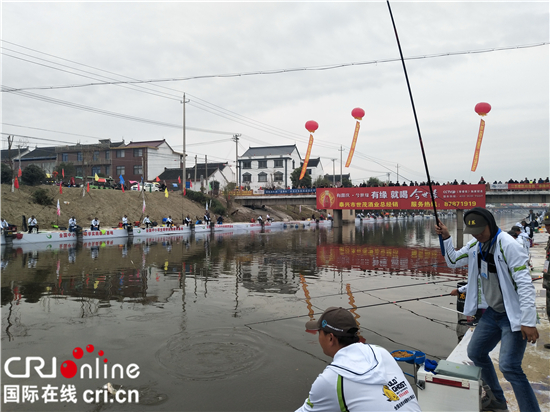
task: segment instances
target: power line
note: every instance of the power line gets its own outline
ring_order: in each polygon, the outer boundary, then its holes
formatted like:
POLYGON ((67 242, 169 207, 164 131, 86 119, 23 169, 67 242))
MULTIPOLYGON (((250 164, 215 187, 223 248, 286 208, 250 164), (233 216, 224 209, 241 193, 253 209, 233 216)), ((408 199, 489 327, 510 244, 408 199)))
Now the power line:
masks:
MULTIPOLYGON (((13 91, 34 90, 46 90, 85 87, 101 85, 158 83, 182 81, 212 78, 223 78, 278 74, 305 71, 322 71, 354 66, 358 66, 387 63, 401 61, 401 58, 392 58, 388 59, 384 59, 358 62, 342 63, 317 66, 310 66, 284 69, 260 70, 249 72, 203 75, 157 79, 141 80, 116 81, 81 84, 54 86, 43 86, 14 89, 13 91)), ((491 52, 538 47, 548 45, 550 42, 541 42, 541 43, 493 48, 453 52, 446 52, 427 55, 414 56, 403 59, 405 60, 415 60, 462 55, 487 53, 491 52)), ((2 90, 5 92, 9 90, 2 90)))

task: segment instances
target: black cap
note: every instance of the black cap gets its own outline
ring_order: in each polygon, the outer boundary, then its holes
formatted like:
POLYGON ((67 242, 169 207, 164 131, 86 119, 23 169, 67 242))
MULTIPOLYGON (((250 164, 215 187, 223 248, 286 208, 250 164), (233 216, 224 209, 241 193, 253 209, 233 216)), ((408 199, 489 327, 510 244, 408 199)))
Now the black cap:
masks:
POLYGON ((464 218, 464 222, 466 226, 463 232, 467 234, 477 235, 481 233, 489 223, 486 220, 482 215, 475 213, 470 213, 464 218))
POLYGON ((358 330, 357 324, 352 314, 347 310, 340 307, 328 307, 318 320, 313 320, 306 323, 306 330, 322 330, 328 333, 332 333, 338 336, 348 336, 350 337, 355 336, 358 330))

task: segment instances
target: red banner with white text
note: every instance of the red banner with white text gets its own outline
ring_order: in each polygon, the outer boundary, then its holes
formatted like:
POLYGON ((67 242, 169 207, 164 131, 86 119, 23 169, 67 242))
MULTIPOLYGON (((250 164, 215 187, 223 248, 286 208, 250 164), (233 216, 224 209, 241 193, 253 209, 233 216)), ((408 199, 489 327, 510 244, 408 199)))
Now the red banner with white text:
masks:
MULTIPOLYGON (((431 198, 428 186, 392 186, 386 187, 322 188, 316 190, 317 200, 317 209, 368 209, 375 210, 386 209, 419 210, 433 209, 431 198)), ((432 186, 436 203, 436 208, 441 210, 456 209, 470 209, 474 207, 486 207, 485 185, 479 184, 477 185, 446 185, 432 186)))

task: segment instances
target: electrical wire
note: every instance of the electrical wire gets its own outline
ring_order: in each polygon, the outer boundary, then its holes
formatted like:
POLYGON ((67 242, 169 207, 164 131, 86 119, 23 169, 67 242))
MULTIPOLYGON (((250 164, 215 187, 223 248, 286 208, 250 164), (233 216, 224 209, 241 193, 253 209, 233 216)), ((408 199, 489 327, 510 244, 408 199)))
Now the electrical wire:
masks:
MULTIPOLYGON (((138 80, 116 81, 66 85, 54 86, 45 86, 31 87, 15 89, 14 91, 33 90, 47 90, 86 87, 99 85, 160 83, 165 82, 173 82, 212 78, 224 78, 279 74, 304 71, 321 71, 330 70, 353 66, 375 65, 400 61, 400 58, 389 58, 366 61, 302 67, 284 69, 262 70, 258 70, 250 72, 244 72, 220 74, 199 75, 193 76, 165 78, 158 79, 138 80)), ((404 60, 417 60, 433 58, 486 53, 500 51, 538 47, 548 45, 550 42, 542 42, 534 44, 513 46, 454 52, 447 52, 425 55, 415 56, 404 58, 404 60)))

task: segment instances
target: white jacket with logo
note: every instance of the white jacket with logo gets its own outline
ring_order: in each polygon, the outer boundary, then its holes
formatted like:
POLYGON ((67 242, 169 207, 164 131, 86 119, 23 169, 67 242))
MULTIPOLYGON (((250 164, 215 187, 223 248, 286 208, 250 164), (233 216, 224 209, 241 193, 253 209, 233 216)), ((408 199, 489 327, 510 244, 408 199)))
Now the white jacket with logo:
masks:
MULTIPOLYGON (((536 327, 535 291, 527 264, 528 258, 527 250, 523 248, 509 235, 501 231, 497 236, 494 258, 506 313, 510 323, 512 331, 520 331, 522 326, 536 327)), ((474 238, 459 250, 455 250, 451 237, 444 240, 445 252, 445 258, 448 266, 452 268, 468 265, 468 285, 464 310, 466 316, 474 315, 477 309, 479 268, 478 263, 479 243, 474 238)))
POLYGON ((308 398, 296 412, 329 412, 346 411, 353 412, 376 411, 421 411, 413 390, 393 356, 385 349, 374 345, 355 343, 340 349, 335 355, 333 361, 317 378, 313 384, 308 398))

